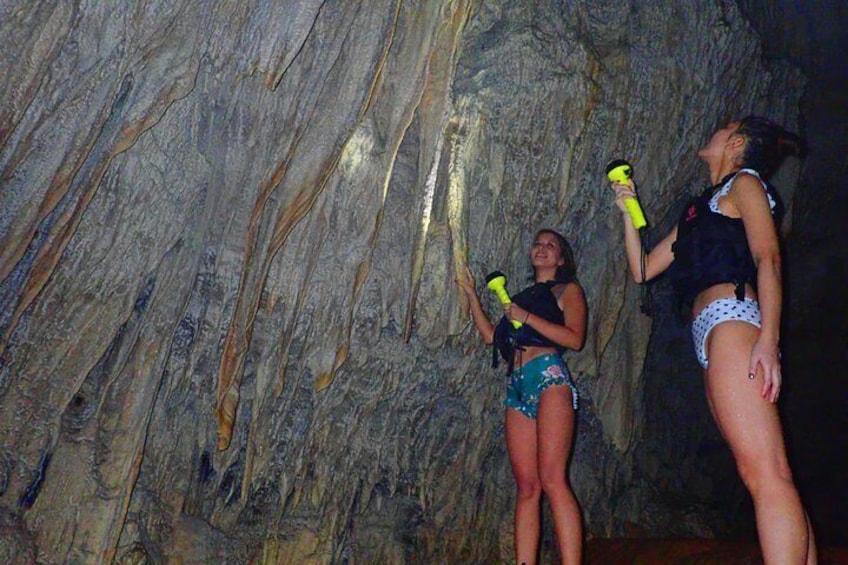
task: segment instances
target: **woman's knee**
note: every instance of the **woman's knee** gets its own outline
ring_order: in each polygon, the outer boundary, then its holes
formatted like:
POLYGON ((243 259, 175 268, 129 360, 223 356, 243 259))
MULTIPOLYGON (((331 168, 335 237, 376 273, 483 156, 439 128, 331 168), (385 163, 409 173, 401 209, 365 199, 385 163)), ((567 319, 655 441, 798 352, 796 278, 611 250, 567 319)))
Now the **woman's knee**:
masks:
POLYGON ((529 499, 538 498, 541 496, 542 488, 540 481, 537 477, 516 477, 517 495, 519 499, 529 499))
POLYGON ((568 484, 566 480, 565 472, 562 468, 548 470, 540 469, 540 485, 542 491, 549 495, 568 489, 568 484))
POLYGON ((794 488, 791 470, 785 458, 751 458, 737 457, 736 462, 739 475, 748 490, 754 495, 766 489, 790 487, 794 488))

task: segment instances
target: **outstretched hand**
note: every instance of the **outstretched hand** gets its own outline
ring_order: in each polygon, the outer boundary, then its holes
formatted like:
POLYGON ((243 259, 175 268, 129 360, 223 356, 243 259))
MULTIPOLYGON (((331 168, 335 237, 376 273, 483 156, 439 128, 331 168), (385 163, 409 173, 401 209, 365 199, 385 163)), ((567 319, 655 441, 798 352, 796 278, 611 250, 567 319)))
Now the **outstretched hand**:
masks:
POLYGON ((772 403, 776 403, 779 396, 782 380, 779 351, 776 344, 763 342, 758 340, 754 346, 749 363, 748 374, 748 378, 755 379, 760 368, 763 378, 763 382, 760 393, 762 397, 772 403))
POLYGON ((458 285, 468 298, 471 299, 477 296, 476 287, 476 283, 470 268, 466 265, 458 275, 455 281, 458 285))

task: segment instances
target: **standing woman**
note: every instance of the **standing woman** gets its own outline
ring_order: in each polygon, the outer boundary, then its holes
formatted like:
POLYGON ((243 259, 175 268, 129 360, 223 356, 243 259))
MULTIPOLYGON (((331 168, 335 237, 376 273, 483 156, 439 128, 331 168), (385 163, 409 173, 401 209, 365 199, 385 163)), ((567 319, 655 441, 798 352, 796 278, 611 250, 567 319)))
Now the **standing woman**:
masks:
POLYGON ((535 283, 514 297, 512 303, 504 305, 504 316, 496 328, 483 311, 472 274, 467 268, 457 282, 469 300, 473 321, 485 343, 497 345, 510 367, 506 393, 506 442, 517 489, 515 509, 515 547, 517 564, 536 564, 540 535, 541 497, 543 491, 549 502, 562 563, 578 565, 582 558, 582 527, 579 506, 566 478, 566 469, 573 441, 577 391, 567 367, 561 356, 565 349, 580 350, 585 342, 587 309, 583 292, 576 279, 576 269, 571 248, 563 236, 553 230, 541 230, 536 235, 530 253, 535 283), (518 330, 513 330, 513 320, 522 324, 518 330))
MULTIPOLYGON (((671 282, 681 302, 692 309, 692 332, 696 354, 703 369, 706 394, 714 420, 733 453, 742 480, 753 498, 760 544, 766 564, 816 564, 817 560, 812 530, 791 476, 776 404, 781 388, 781 371, 778 347, 782 300, 780 251, 773 213, 776 201, 765 179, 774 172, 786 156, 800 152, 800 139, 768 119, 750 116, 718 130, 697 155, 707 164, 713 185, 694 199, 670 234, 642 258, 641 241, 635 228, 624 213, 625 242, 629 267, 636 282, 648 281, 668 269, 671 282)), ((624 212, 624 199, 635 196, 632 185, 615 184, 616 204, 624 212)))

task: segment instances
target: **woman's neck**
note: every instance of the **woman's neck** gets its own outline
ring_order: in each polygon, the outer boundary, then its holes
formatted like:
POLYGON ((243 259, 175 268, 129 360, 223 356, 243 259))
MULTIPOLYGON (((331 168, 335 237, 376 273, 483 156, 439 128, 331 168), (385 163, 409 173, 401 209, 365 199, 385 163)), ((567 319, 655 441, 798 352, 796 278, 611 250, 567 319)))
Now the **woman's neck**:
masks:
POLYGON ((718 166, 710 166, 710 178, 713 185, 718 183, 728 175, 738 172, 742 168, 734 164, 725 164, 718 166))
POLYGON ((551 270, 549 269, 537 269, 535 273, 535 282, 539 283, 544 282, 555 280, 556 276, 556 269, 551 270))
POLYGON ((730 155, 726 154, 717 162, 710 162, 709 165, 711 183, 716 184, 728 175, 737 172, 742 168, 738 163, 738 155, 730 155))

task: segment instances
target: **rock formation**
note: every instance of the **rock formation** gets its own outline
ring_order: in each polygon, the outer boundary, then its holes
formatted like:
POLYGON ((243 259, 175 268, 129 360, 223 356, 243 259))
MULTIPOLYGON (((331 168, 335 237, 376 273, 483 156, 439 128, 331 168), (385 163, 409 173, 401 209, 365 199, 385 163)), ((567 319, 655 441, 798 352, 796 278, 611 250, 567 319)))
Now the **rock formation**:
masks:
MULTIPOLYGON (((478 278, 497 267, 518 288, 527 276, 526 252, 536 228, 557 227, 573 242, 590 309, 590 337, 583 352, 568 355, 583 395, 572 475, 591 536, 619 535, 637 527, 654 534, 711 535, 731 527, 692 506, 682 519, 654 500, 655 489, 634 479, 634 469, 668 460, 637 450, 649 410, 643 369, 653 321, 639 310, 639 290, 625 274, 619 225, 602 172, 608 159, 625 156, 633 162, 647 214, 661 228, 670 218, 657 217, 706 181, 694 153, 718 123, 756 111, 797 127, 803 75, 788 65, 763 61, 759 37, 733 1, 685 4, 651 0, 627 7, 608 0, 540 3, 494 0, 197 2, 174 0, 142 3, 33 2, 0 5, 0 399, 0 555, 26 562, 124 562, 382 563, 493 562, 511 555, 512 481, 503 443, 500 372, 489 367, 490 352, 477 339, 453 279, 468 264, 478 278)), ((671 377, 690 368, 656 354, 647 359, 671 377)), ((800 171, 789 166, 778 181, 788 202, 800 171)), ((680 480, 698 482, 705 474, 689 462, 680 480)))

